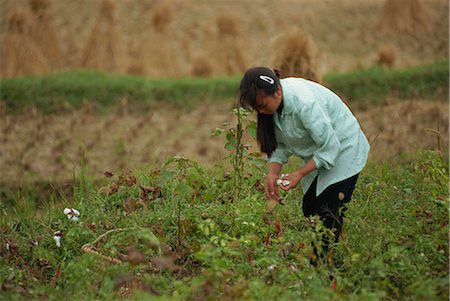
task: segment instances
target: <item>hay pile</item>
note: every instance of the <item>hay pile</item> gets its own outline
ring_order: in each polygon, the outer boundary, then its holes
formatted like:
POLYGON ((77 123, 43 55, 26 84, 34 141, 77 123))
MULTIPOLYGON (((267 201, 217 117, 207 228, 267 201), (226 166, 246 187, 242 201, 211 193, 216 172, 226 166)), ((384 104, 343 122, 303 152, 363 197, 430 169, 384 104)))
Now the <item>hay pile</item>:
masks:
POLYGON ((8 21, 8 27, 7 32, 0 46, 0 77, 11 77, 25 75, 33 75, 42 74, 49 70, 46 59, 42 54, 39 48, 30 37, 30 30, 32 18, 28 12, 17 10, 10 15, 8 21))
POLYGON ((281 71, 283 76, 287 76, 300 77, 318 82, 320 81, 317 65, 317 54, 316 47, 311 38, 300 28, 295 28, 291 31, 282 35, 275 39, 271 48, 276 53, 272 61, 272 66, 281 71))
POLYGON ((81 60, 81 66, 90 69, 96 69, 110 72, 119 71, 120 50, 119 46, 120 42, 116 28, 116 24, 114 15, 115 7, 114 3, 110 0, 103 0, 101 1, 97 19, 86 45, 81 60))
POLYGON ((382 32, 407 33, 427 33, 431 32, 431 24, 425 9, 419 0, 387 0, 384 5, 382 15, 379 26, 382 32))
POLYGON ((228 14, 222 14, 217 17, 216 24, 218 33, 217 40, 217 49, 210 54, 216 57, 220 66, 219 70, 221 74, 233 75, 235 74, 244 72, 248 67, 248 60, 244 41, 243 30, 240 26, 240 21, 235 16, 228 14))
POLYGON ((394 65, 396 58, 396 53, 393 47, 389 45, 384 45, 379 49, 378 53, 378 57, 376 63, 377 64, 388 68, 392 68, 394 65))
POLYGON ((61 50, 57 32, 53 24, 53 20, 50 11, 51 0, 29 0, 30 7, 33 14, 32 26, 30 32, 30 37, 40 49, 42 53, 47 60, 51 67, 56 68, 60 67, 64 65, 64 56, 61 50))
POLYGON ((236 16, 224 13, 215 17, 215 28, 210 31, 205 30, 201 45, 202 50, 196 53, 192 59, 192 75, 199 76, 226 75, 233 75, 240 74, 246 70, 249 66, 248 52, 248 47, 245 47, 245 40, 244 31, 240 25, 241 23, 236 16))
POLYGON ((153 77, 179 77, 186 73, 185 68, 181 61, 182 54, 187 49, 182 49, 175 39, 175 33, 172 26, 178 16, 175 14, 177 7, 177 3, 173 1, 159 2, 153 7, 149 17, 150 21, 148 33, 146 33, 141 49, 145 71, 148 76, 153 77))

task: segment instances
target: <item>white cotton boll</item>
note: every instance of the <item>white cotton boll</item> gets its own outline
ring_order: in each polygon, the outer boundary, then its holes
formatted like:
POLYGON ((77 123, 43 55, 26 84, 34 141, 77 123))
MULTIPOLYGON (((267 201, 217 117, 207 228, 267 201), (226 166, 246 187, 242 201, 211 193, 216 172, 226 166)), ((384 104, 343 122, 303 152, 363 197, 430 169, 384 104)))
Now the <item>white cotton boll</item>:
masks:
POLYGON ((61 237, 57 235, 54 235, 53 239, 55 240, 56 245, 58 248, 61 247, 61 237))
POLYGON ((285 187, 290 185, 290 181, 288 180, 282 180, 281 183, 281 185, 285 187))
POLYGON ((280 185, 284 187, 288 186, 290 185, 290 181, 288 180, 284 180, 281 178, 288 176, 288 174, 281 174, 279 178, 276 182, 276 183, 279 187, 280 185))
POLYGON ((75 216, 80 216, 80 212, 77 210, 73 208, 71 209, 75 216))
POLYGON ((64 214, 68 215, 69 214, 73 211, 72 210, 68 208, 65 208, 63 212, 64 212, 64 214))
POLYGON ((280 185, 284 187, 285 187, 290 185, 290 181, 288 180, 282 180, 281 178, 277 180, 276 183, 279 187, 280 185))
POLYGON ((76 216, 72 216, 70 219, 73 221, 78 221, 78 217, 76 216))

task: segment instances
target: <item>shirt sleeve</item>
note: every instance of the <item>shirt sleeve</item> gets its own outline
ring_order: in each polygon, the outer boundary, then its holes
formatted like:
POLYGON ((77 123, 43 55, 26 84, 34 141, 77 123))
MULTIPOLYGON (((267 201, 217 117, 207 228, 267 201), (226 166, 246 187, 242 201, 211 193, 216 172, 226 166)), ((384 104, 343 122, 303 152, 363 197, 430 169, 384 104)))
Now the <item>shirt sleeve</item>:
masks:
POLYGON ((292 155, 292 152, 286 148, 288 147, 282 143, 278 143, 278 145, 276 149, 271 155, 269 158, 269 163, 276 162, 281 164, 285 164, 288 162, 288 158, 292 155))
POLYGON ((323 168, 330 169, 335 165, 335 161, 341 149, 341 144, 332 126, 330 116, 321 107, 317 101, 312 101, 300 110, 300 119, 304 126, 308 131, 318 148, 313 154, 313 158, 317 169, 323 168))

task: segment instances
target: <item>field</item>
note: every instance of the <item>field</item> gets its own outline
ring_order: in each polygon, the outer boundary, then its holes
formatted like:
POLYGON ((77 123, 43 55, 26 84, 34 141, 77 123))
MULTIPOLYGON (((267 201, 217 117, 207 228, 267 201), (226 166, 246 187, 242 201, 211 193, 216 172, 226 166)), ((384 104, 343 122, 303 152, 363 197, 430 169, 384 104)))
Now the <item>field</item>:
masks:
MULTIPOLYGON (((254 1, 52 0, 0 0, 0 161, 0 300, 449 300, 449 120, 448 1, 438 0, 342 0, 254 1), (370 143, 369 161, 361 175, 345 216, 344 231, 331 256, 320 258, 317 265, 310 264, 315 258, 314 250, 329 235, 317 217, 303 217, 301 188, 283 193, 283 204, 269 203, 263 193, 267 158, 259 152, 254 136, 255 115, 235 108, 236 95, 243 70, 254 65, 281 67, 287 74, 315 79, 339 94, 357 118, 370 143)), ((288 174, 304 162, 293 157, 282 171, 288 174)))

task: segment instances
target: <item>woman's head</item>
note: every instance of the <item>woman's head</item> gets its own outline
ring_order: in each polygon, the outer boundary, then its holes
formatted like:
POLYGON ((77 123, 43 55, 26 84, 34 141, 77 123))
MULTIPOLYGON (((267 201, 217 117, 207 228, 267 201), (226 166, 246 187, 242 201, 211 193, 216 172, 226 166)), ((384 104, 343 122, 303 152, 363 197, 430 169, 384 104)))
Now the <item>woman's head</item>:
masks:
POLYGON ((240 85, 240 94, 239 101, 241 106, 251 110, 256 109, 258 113, 257 132, 257 140, 260 147, 261 151, 265 153, 270 157, 277 146, 274 130, 274 123, 272 117, 282 102, 282 92, 279 77, 279 72, 265 67, 257 67, 247 70, 242 79, 240 85))
POLYGON ((281 103, 282 95, 279 77, 279 72, 265 67, 255 67, 246 71, 240 83, 240 98, 239 96, 240 105, 248 109, 252 110, 256 109, 260 113, 268 115, 273 114, 281 103))

